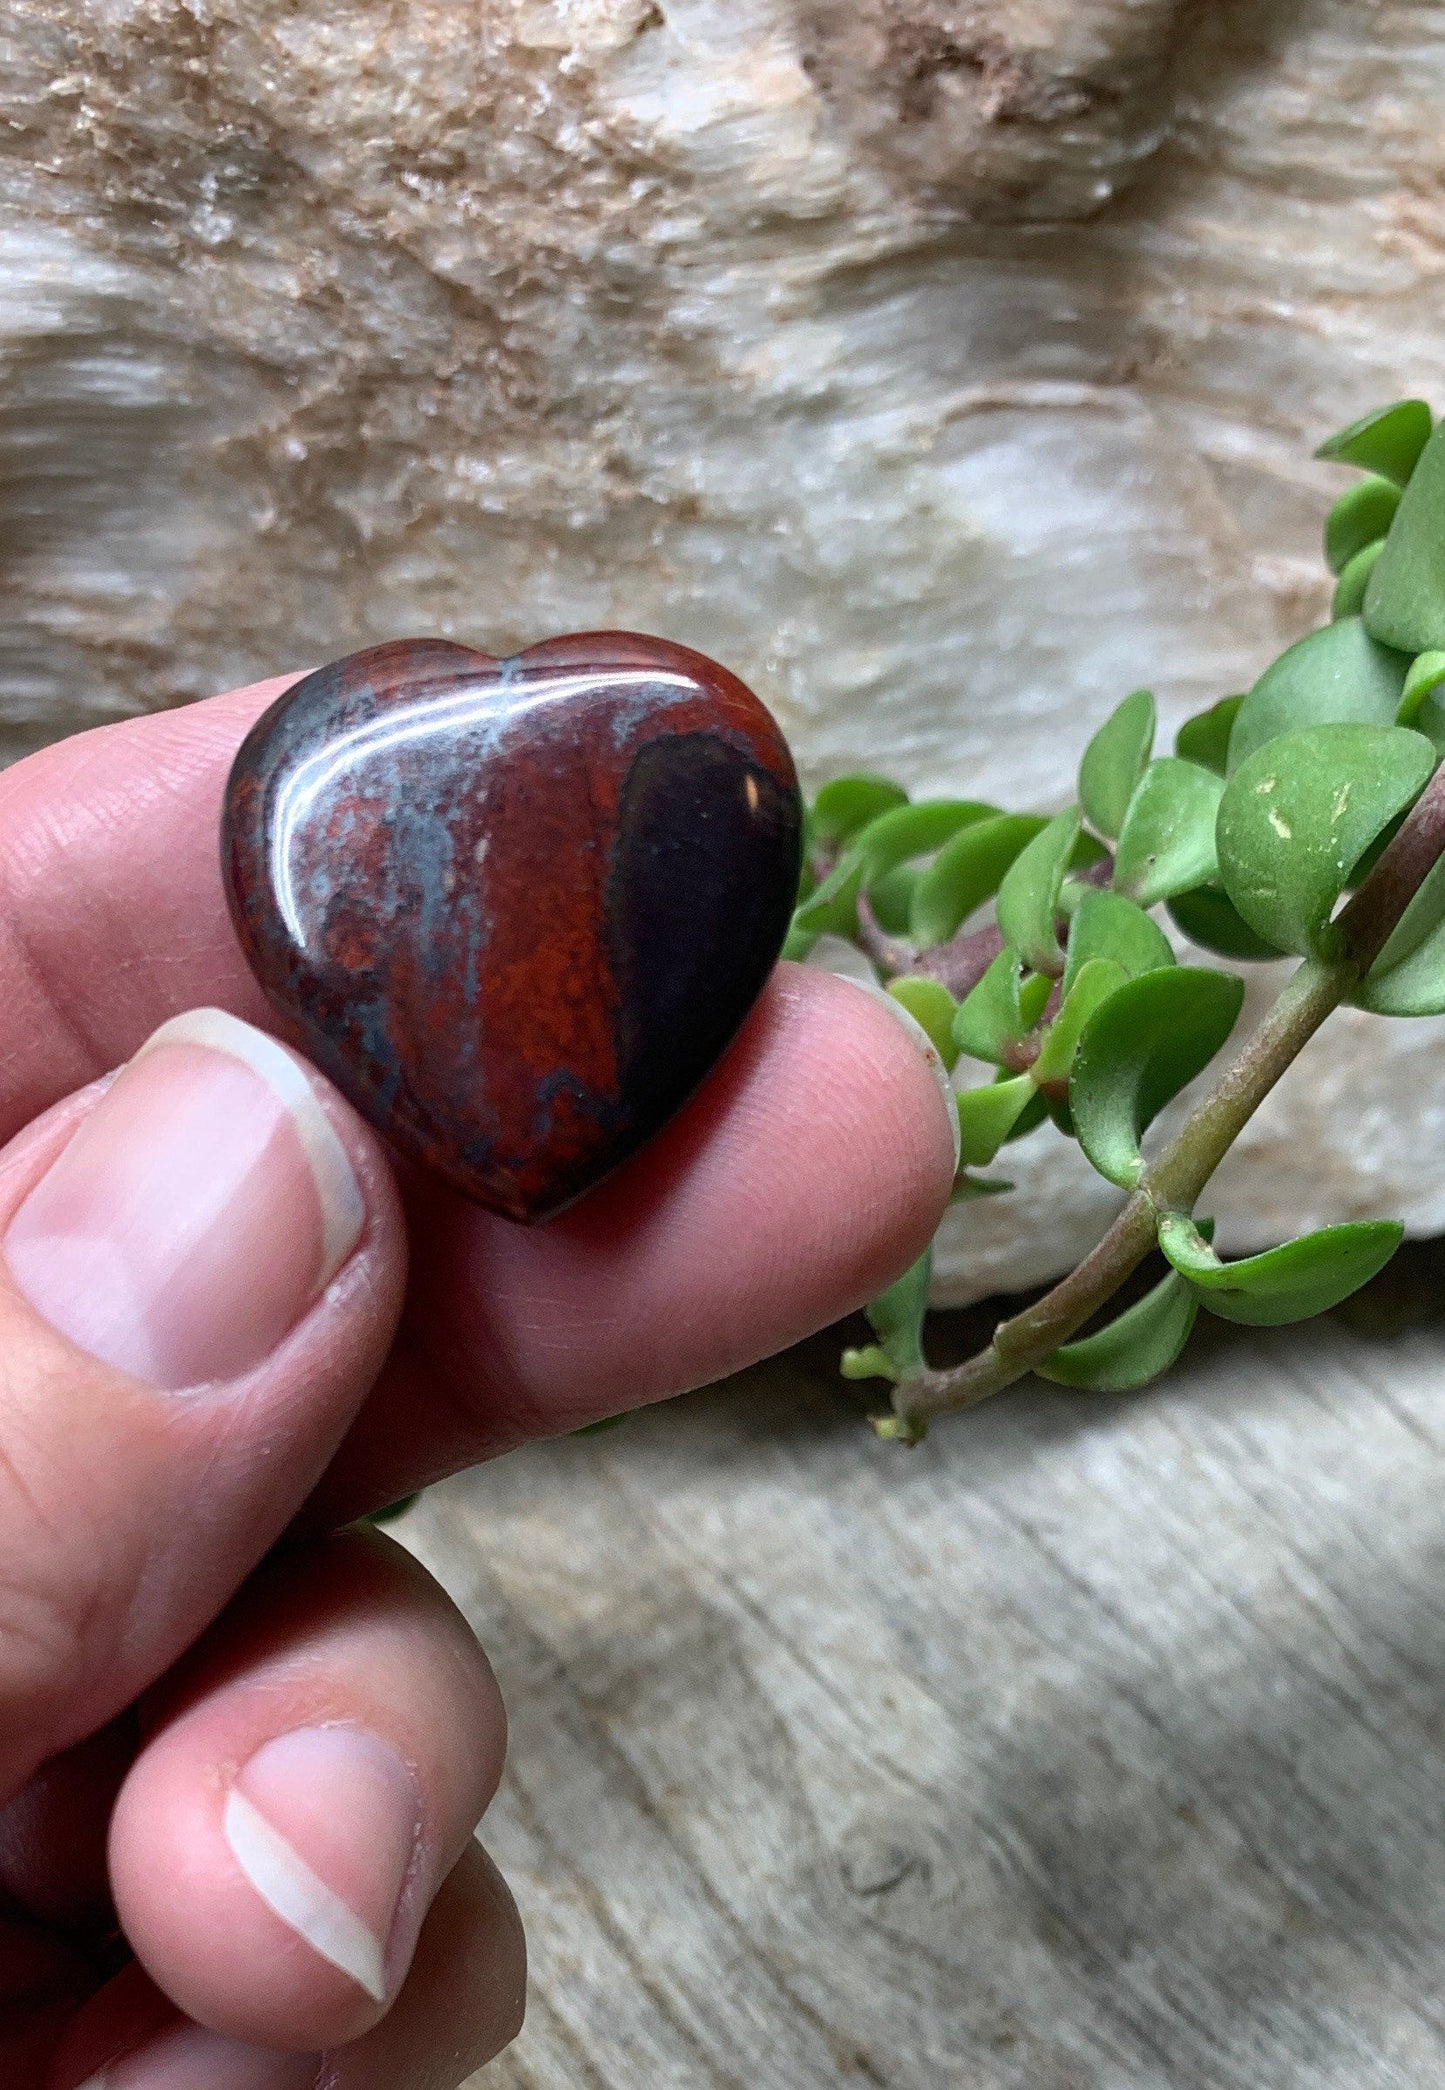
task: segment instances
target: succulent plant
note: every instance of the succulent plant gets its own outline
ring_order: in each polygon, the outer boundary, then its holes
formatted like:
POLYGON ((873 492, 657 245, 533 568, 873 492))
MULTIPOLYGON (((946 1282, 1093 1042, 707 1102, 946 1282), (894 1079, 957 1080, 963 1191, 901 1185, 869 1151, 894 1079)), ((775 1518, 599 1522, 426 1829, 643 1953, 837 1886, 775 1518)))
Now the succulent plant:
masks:
POLYGON ((1157 753, 1155 701, 1144 689, 1128 695, 1082 751, 1076 803, 1051 815, 959 799, 913 802, 891 779, 862 773, 829 781, 809 806, 804 877, 786 951, 805 957, 824 933, 851 939, 953 1067, 972 1059, 984 1078, 956 1090, 962 1153, 956 1197, 1006 1194, 1009 1182, 989 1173, 1004 1148, 1050 1118, 1127 1199, 1096 1249, 1041 1299, 999 1326, 984 1352, 953 1370, 931 1370, 923 1346, 930 1254, 867 1308, 876 1341, 843 1357, 844 1376, 888 1381, 892 1406, 874 1422, 883 1436, 916 1442, 936 1415, 973 1405, 1031 1371, 1071 1386, 1124 1392, 1145 1385, 1174 1363, 1202 1310, 1235 1321, 1273 1326, 1327 1311, 1378 1273, 1401 1241, 1402 1227, 1384 1219, 1330 1226, 1242 1261, 1221 1260, 1199 1205, 1216 1168, 1264 1097, 1330 1013, 1346 1004, 1396 1018, 1445 1013, 1445 664, 1445 436, 1422 401, 1406 400, 1375 412, 1324 443, 1317 455, 1362 471, 1325 522, 1325 558, 1338 576, 1331 623, 1290 647, 1245 694, 1227 696, 1182 726, 1172 753, 1157 753), (1245 998, 1239 964, 1291 956, 1301 961, 1272 1009, 1162 1142, 1147 1137, 1157 1115, 1225 1052, 1245 998), (1159 1281, 1110 1321, 1109 1302, 1150 1256, 1159 1259, 1159 1281), (1160 912, 1190 943, 1222 964, 1180 963, 1160 912))

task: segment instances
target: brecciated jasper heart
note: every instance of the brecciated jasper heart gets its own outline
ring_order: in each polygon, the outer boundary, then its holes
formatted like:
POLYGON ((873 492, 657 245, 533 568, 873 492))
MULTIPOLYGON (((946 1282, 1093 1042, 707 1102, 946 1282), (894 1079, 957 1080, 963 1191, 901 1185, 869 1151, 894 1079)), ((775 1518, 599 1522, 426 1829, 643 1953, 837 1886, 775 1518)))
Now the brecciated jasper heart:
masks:
POLYGON ((397 642, 356 654, 305 677, 264 715, 243 743, 227 785, 222 869, 236 928, 250 965, 310 1056, 397 1147, 488 1207, 528 1222, 551 1215, 601 1178, 673 1114, 718 1058, 761 989, 786 933, 799 871, 801 809, 793 764, 776 722, 740 680, 699 653, 655 639, 610 631, 547 641, 505 661, 443 641, 397 642))

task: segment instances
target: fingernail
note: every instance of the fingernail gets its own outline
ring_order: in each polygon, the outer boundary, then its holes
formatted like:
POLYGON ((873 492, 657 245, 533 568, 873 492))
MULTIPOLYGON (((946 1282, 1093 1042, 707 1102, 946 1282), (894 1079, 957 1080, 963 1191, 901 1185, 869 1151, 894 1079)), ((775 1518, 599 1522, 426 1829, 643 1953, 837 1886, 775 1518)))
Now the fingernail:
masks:
POLYGON ((181 2024, 87 2079, 77 2090, 313 2090, 321 2067, 320 2057, 277 2052, 230 2040, 196 2026, 181 2024))
POLYGON ((405 1881, 417 1848, 421 1812, 414 1779, 395 1751, 372 1733, 342 1725, 295 1730, 266 1744, 244 1765, 225 1804, 224 1834, 240 1870, 268 1908, 323 1959, 346 1974, 379 2004, 387 1998, 386 1951, 405 1881))
POLYGON ((953 1162, 956 1173, 961 1159, 961 1128, 955 1091, 947 1068, 937 1048, 916 1018, 877 981, 850 976, 891 1014, 912 1039, 938 1085, 944 1102, 953 1144, 953 1162))
POLYGON ((260 1363, 291 1329, 354 1248, 364 1221, 363 1199, 346 1151, 301 1067, 272 1038, 219 1010, 202 1008, 163 1025, 119 1075, 12 1219, 4 1240, 5 1258, 19 1290, 54 1327, 104 1362, 171 1391, 235 1377, 260 1363))

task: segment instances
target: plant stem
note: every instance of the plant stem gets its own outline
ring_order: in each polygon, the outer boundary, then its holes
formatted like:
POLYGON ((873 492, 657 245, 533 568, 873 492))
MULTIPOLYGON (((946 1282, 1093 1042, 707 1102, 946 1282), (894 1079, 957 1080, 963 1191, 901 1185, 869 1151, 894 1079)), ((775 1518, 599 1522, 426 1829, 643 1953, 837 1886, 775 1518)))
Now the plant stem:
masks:
POLYGON ((981 981, 988 968, 1004 949, 1003 937, 994 924, 988 924, 965 935, 961 933, 946 943, 928 948, 918 955, 912 968, 919 975, 939 980, 959 1002, 981 981))
MULTIPOLYGON (((858 905, 859 934, 856 940, 886 980, 907 973, 939 980, 959 1002, 975 987, 1004 948, 1004 940, 995 922, 972 930, 961 929, 948 941, 918 949, 904 940, 888 938, 877 923, 865 893, 860 893, 858 905)), ((1070 875, 1070 884, 1107 887, 1113 868, 1112 856, 1070 875)), ((1060 915, 1060 933, 1066 933, 1067 917, 1060 915)))
POLYGON ((1035 1304, 999 1326, 987 1348, 958 1369, 920 1373, 896 1388, 893 1414, 879 1423, 880 1434, 916 1441, 937 1414, 973 1406, 1012 1383, 1048 1357, 1101 1309, 1156 1245, 1158 1217, 1169 1210, 1189 1210, 1253 1113, 1357 978, 1355 965, 1304 961, 1243 1050, 1160 1153, 1098 1246, 1064 1279, 1035 1304))
POLYGON ((885 982, 913 971, 917 955, 913 945, 905 940, 889 935, 878 921, 867 892, 859 891, 856 904, 858 928, 856 940, 860 949, 868 956, 885 982))
POLYGON ((1408 906, 1445 849, 1445 767, 1440 766, 1367 877, 1341 911, 1336 924, 1342 946, 1360 977, 1367 971, 1399 923, 1408 906))

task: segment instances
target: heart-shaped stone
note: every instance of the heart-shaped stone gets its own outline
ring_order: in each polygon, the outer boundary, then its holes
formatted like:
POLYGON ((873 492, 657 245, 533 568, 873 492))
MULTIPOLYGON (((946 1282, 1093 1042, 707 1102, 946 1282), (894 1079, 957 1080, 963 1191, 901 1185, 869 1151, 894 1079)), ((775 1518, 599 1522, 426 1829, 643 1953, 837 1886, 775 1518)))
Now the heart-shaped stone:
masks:
POLYGON ((785 936, 799 871, 801 808, 791 756, 771 715, 738 679, 695 651, 635 634, 595 633, 548 641, 505 661, 441 640, 398 642, 358 653, 305 677, 265 714, 242 744, 227 787, 222 836, 223 873, 236 930, 253 970, 311 1058, 396 1146, 484 1205, 526 1222, 549 1216, 595 1183, 669 1118, 723 1052, 764 983, 785 936))

